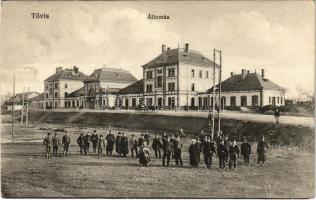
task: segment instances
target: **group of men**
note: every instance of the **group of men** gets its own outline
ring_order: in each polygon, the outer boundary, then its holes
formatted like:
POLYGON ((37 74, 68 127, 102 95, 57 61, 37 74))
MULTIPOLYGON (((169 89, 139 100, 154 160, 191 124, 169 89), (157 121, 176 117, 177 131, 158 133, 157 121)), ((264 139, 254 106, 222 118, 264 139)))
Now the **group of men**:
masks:
MULTIPOLYGON (((247 141, 246 137, 243 138, 243 142, 240 147, 237 144, 236 139, 230 140, 228 136, 223 137, 223 134, 218 134, 213 141, 210 136, 201 134, 197 139, 193 139, 188 149, 190 157, 189 161, 191 166, 195 167, 199 166, 201 154, 203 154, 204 162, 207 168, 211 168, 214 154, 218 157, 220 169, 225 169, 227 164, 228 164, 229 169, 235 170, 237 166, 237 160, 241 154, 243 156, 245 165, 249 165, 249 160, 251 152, 251 146, 247 141)), ((115 144, 115 149, 118 156, 122 157, 126 157, 130 148, 131 153, 131 157, 139 158, 140 163, 147 165, 150 160, 149 156, 150 136, 148 133, 142 134, 137 139, 133 133, 129 141, 128 138, 124 132, 118 132, 116 138, 110 128, 109 132, 103 140, 103 135, 98 135, 95 129, 91 135, 89 130, 85 136, 82 132, 77 140, 80 150, 80 154, 85 155, 89 153, 90 144, 92 143, 93 150, 93 154, 102 155, 104 148, 106 151, 106 155, 111 157, 115 144), (144 154, 144 149, 146 150, 146 154, 144 154)), ((168 167, 171 159, 174 159, 176 166, 183 166, 182 153, 183 144, 180 139, 180 135, 174 135, 168 136, 166 131, 161 138, 156 134, 152 141, 151 146, 155 153, 155 157, 158 159, 162 159, 162 166, 168 167)), ((53 156, 57 156, 58 148, 60 142, 56 132, 53 138, 50 137, 50 132, 42 143, 46 146, 46 157, 50 158, 50 149, 53 148, 53 156)), ((265 164, 267 144, 263 135, 257 146, 258 161, 257 164, 265 164)), ((67 156, 70 143, 70 138, 66 132, 62 139, 63 151, 63 155, 67 156)))

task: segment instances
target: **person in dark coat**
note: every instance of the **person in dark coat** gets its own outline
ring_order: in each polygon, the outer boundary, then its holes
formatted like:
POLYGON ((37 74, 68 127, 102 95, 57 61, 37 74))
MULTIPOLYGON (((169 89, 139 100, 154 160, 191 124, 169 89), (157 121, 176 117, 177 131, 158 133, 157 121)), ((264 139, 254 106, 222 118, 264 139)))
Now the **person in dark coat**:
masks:
POLYGON ((198 167, 199 165, 198 154, 199 156, 199 149, 197 148, 196 141, 195 139, 192 139, 192 142, 189 147, 189 151, 188 149, 190 158, 189 161, 190 159, 190 165, 194 167, 198 167))
POLYGON ((262 165, 263 167, 264 165, 265 160, 266 162, 266 151, 268 147, 267 142, 266 144, 264 136, 262 136, 260 141, 258 143, 257 148, 258 160, 257 165, 259 165, 261 161, 262 165))
POLYGON ((241 154, 243 155, 244 159, 244 161, 245 165, 249 165, 249 159, 251 152, 251 146, 247 141, 246 137, 244 137, 244 140, 242 144, 241 145, 241 154))
POLYGON ((66 156, 68 155, 68 151, 70 144, 70 137, 69 137, 67 132, 66 132, 62 139, 63 149, 63 155, 66 156))
POLYGON ((232 169, 233 166, 233 170, 236 170, 237 164, 237 158, 239 158, 240 150, 237 144, 236 145, 236 141, 234 138, 232 145, 230 145, 229 152, 229 169, 232 169))
POLYGON ((53 138, 52 139, 53 153, 53 157, 56 156, 57 158, 58 146, 60 142, 59 139, 57 135, 57 133, 55 133, 53 138))
POLYGON ((85 137, 86 143, 86 149, 89 154, 90 143, 91 141, 91 137, 90 130, 86 133, 85 137))
POLYGON ((150 136, 148 132, 147 131, 144 135, 144 141, 148 142, 147 143, 147 146, 149 146, 150 142, 150 136))
POLYGON ((198 150, 197 155, 197 159, 199 164, 201 161, 200 157, 202 150, 201 146, 202 146, 199 138, 198 137, 195 144, 198 150))
POLYGON ((101 135, 98 137, 97 148, 98 152, 98 156, 99 158, 101 154, 102 157, 103 148, 105 148, 105 142, 103 138, 103 135, 101 135))
POLYGON ((173 150, 173 143, 171 142, 169 136, 167 140, 163 145, 163 154, 162 163, 163 167, 167 166, 168 168, 170 161, 170 157, 173 150), (167 165, 165 165, 165 162, 167 158, 167 165))
POLYGON ((115 141, 114 133, 113 135, 110 128, 109 133, 108 135, 107 133, 106 140, 107 141, 106 148, 106 155, 108 156, 112 156, 113 149, 114 145, 114 139, 115 141))
POLYGON ((183 145, 181 141, 180 140, 180 136, 178 135, 174 140, 173 144, 174 152, 174 157, 176 166, 183 166, 182 155, 181 155, 182 153, 182 149, 183 145))
POLYGON ((123 157, 127 157, 126 156, 128 153, 128 139, 124 132, 123 131, 120 144, 121 146, 121 153, 123 157))
POLYGON ((215 147, 213 142, 211 142, 209 137, 205 136, 204 142, 202 144, 202 149, 204 157, 204 163, 206 164, 207 168, 211 168, 212 162, 212 157, 215 152, 215 147))
POLYGON ((144 134, 140 134, 142 135, 138 138, 137 144, 138 148, 138 152, 140 152, 140 150, 144 142, 144 134))
POLYGON ((83 133, 81 133, 77 140, 77 142, 80 148, 80 153, 82 156, 84 152, 85 156, 87 154, 85 146, 86 142, 85 141, 85 136, 84 138, 83 133))
POLYGON ((50 154, 52 143, 50 136, 50 132, 49 134, 48 132, 47 137, 45 137, 43 141, 43 145, 45 145, 46 149, 45 148, 46 152, 46 158, 48 159, 50 158, 50 154))
POLYGON ((221 141, 217 147, 217 153, 219 160, 219 168, 221 169, 225 169, 225 158, 228 153, 228 152, 225 146, 224 141, 225 140, 221 140, 221 141))
POLYGON ((172 134, 170 140, 171 144, 172 142, 173 147, 173 151, 171 153, 171 159, 174 159, 174 148, 175 142, 175 138, 174 134, 172 134))
POLYGON ((96 153, 98 141, 98 135, 96 134, 96 130, 94 130, 92 135, 90 139, 92 143, 93 149, 93 153, 96 154, 97 152, 96 153))
POLYGON ((135 153, 135 157, 138 158, 138 152, 137 143, 137 139, 136 139, 134 134, 132 134, 132 137, 129 142, 129 146, 131 147, 131 155, 133 159, 134 155, 134 151, 135 153))
POLYGON ((121 140, 122 136, 121 138, 121 132, 118 132, 118 136, 117 134, 115 141, 116 148, 116 152, 120 157, 121 155, 121 140))
POLYGON ((161 157, 161 152, 160 150, 162 145, 158 134, 156 134, 156 136, 153 140, 152 145, 153 150, 154 148, 155 153, 155 157, 160 159, 161 157))

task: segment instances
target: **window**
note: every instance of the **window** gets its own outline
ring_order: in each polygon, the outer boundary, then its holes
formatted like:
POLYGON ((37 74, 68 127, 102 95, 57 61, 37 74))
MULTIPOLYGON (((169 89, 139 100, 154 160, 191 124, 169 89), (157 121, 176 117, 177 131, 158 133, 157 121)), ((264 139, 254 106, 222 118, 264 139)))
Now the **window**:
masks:
POLYGON ((58 96, 58 92, 55 92, 55 93, 54 97, 57 98, 58 96))
POLYGON ((191 91, 195 91, 195 86, 193 82, 191 86, 191 91))
POLYGON ((66 82, 65 84, 65 88, 69 87, 68 86, 66 82))
POLYGON ((66 98, 68 95, 68 93, 66 91, 64 95, 65 95, 66 98))
POLYGON ((132 106, 135 107, 136 105, 136 98, 133 98, 132 101, 132 106))
POLYGON ((269 97, 269 104, 271 104, 271 97, 269 97))
POLYGON ((247 98, 248 97, 244 96, 239 97, 241 98, 241 106, 247 106, 247 98))
POLYGON ((168 77, 175 77, 175 69, 174 68, 170 68, 169 70, 168 68, 168 77))
POLYGON ((152 79, 154 77, 152 75, 152 71, 147 71, 147 79, 152 79))
POLYGON ((45 90, 48 90, 48 85, 49 84, 45 83, 45 90))
POLYGON ((236 97, 235 96, 231 96, 230 99, 230 106, 236 106, 236 97))
POLYGON ((58 89, 58 83, 55 83, 55 87, 54 85, 55 89, 58 89))
POLYGON ((194 79, 194 69, 192 69, 191 71, 191 75, 194 79))
POLYGON ((191 106, 195 106, 195 98, 191 98, 191 106))
POLYGON ((46 98, 48 98, 48 93, 46 93, 46 98))
POLYGON ((283 98, 281 96, 281 105, 283 105, 283 98))
POLYGON ((277 104, 279 104, 280 100, 279 96, 278 98, 277 96, 277 104))
POLYGON ((152 98, 147 98, 147 105, 150 106, 152 105, 152 98))
POLYGON ((146 85, 146 92, 150 93, 151 91, 152 93, 152 86, 153 85, 150 84, 146 85))
POLYGON ((162 76, 158 76, 157 79, 157 87, 162 87, 162 76))
POLYGON ((52 95, 53 93, 53 88, 50 88, 49 91, 49 95, 52 95))
POLYGON ((175 83, 168 83, 168 91, 175 91, 175 83))
POLYGON ((202 70, 200 70, 199 73, 199 78, 202 78, 202 70))
POLYGON ((168 106, 171 107, 175 107, 175 98, 173 97, 168 97, 168 106))
POLYGON ((162 70, 158 70, 157 73, 158 74, 162 74, 162 70))
POLYGON ((206 76, 207 80, 209 77, 209 73, 210 72, 206 71, 206 76))
POLYGON ((252 96, 252 106, 258 106, 258 97, 259 96, 256 95, 252 96))

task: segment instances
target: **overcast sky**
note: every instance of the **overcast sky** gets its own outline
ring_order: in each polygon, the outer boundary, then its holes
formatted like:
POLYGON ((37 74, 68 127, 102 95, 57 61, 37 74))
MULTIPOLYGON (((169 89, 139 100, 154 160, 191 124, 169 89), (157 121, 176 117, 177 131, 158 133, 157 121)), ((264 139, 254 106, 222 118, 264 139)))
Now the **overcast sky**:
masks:
POLYGON ((298 2, 285 1, 275 2, 271 1, 253 2, 241 1, 187 2, 97 2, 77 1, 35 2, 24 1, 20 2, 3 2, 1 25, 2 69, 0 80, 2 93, 12 92, 12 74, 16 71, 16 91, 21 92, 24 86, 29 86, 32 91, 43 92, 43 80, 55 72, 55 68, 61 66, 69 68, 75 65, 85 74, 90 75, 94 69, 105 66, 129 70, 138 79, 142 78, 142 65, 154 58, 161 52, 161 43, 175 49, 180 44, 181 48, 185 43, 190 43, 190 48, 202 52, 205 56, 210 58, 213 48, 221 49, 223 53, 223 73, 224 79, 228 77, 231 71, 239 74, 242 68, 259 72, 263 67, 266 71, 266 77, 289 90, 288 96, 296 96, 298 86, 313 91, 314 86, 315 22, 315 6, 313 2, 304 1, 298 2), (168 15, 170 20, 147 20, 148 13, 159 15, 168 15), (49 19, 32 19, 31 12, 49 13, 49 19))

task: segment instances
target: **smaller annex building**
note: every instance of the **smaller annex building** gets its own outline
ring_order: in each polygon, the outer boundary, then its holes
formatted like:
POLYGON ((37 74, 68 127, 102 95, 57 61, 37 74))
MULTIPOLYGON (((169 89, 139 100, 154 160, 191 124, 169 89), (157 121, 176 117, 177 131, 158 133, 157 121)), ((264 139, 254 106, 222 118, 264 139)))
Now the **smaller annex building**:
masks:
MULTIPOLYGON (((267 105, 280 106, 285 105, 285 95, 286 89, 278 85, 265 77, 265 72, 263 68, 260 75, 256 72, 252 73, 248 70, 242 69, 241 74, 235 74, 231 73, 231 77, 221 82, 221 108, 224 109, 233 110, 237 109, 241 107, 262 107, 267 105)), ((206 92, 211 95, 213 91, 213 87, 206 92)), ((216 92, 218 89, 218 85, 215 86, 216 92)))

